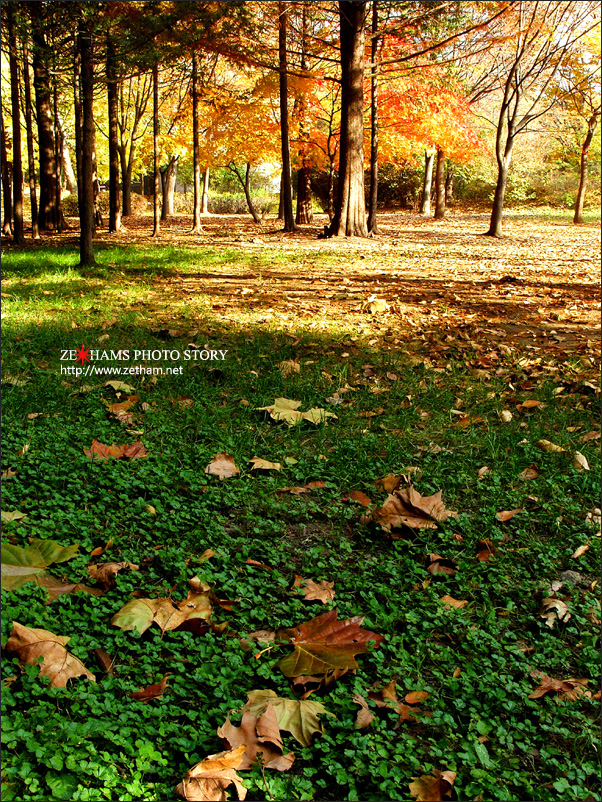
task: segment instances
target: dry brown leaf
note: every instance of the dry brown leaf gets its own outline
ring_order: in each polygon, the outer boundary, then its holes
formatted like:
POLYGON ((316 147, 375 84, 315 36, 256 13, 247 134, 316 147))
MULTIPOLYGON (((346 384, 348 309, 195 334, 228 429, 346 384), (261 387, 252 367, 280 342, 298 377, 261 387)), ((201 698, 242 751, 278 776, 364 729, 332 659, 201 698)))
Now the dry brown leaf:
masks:
POLYGON ((281 471, 281 463, 276 463, 270 462, 261 458, 255 456, 249 461, 251 464, 251 470, 270 470, 281 471))
POLYGON ((546 452, 551 453, 566 453, 566 449, 563 448, 546 439, 541 439, 536 442, 537 447, 546 452))
POLYGON ((382 487, 383 490, 389 494, 393 493, 400 485, 402 481, 403 477, 399 474, 389 474, 384 477, 378 480, 376 480, 375 485, 378 487, 382 487))
POLYGON ((466 600, 458 600, 448 595, 444 595, 438 600, 443 603, 447 609, 451 608, 460 609, 465 607, 470 603, 466 600))
POLYGON ((496 513, 496 518, 500 521, 504 522, 510 520, 516 515, 525 511, 521 508, 511 510, 504 510, 496 513))
POLYGON ((437 529, 437 523, 448 519, 457 517, 457 512, 446 509, 442 499, 442 490, 428 497, 422 497, 411 484, 408 488, 399 489, 389 495, 382 507, 373 510, 372 517, 384 530, 390 532, 394 528, 406 527, 412 529, 437 529))
POLYGON ((88 570, 90 578, 100 585, 106 590, 110 589, 115 583, 115 578, 118 572, 124 569, 127 569, 135 571, 139 571, 139 566, 128 562, 107 562, 109 563, 93 564, 88 565, 88 570))
POLYGON ((130 444, 116 445, 107 446, 94 439, 89 449, 83 449, 85 455, 95 459, 104 460, 111 458, 119 459, 123 458, 132 460, 147 457, 148 455, 145 447, 140 440, 130 444))
POLYGON ((278 366, 281 371, 283 376, 285 376, 296 373, 300 373, 301 369, 301 364, 293 360, 286 360, 279 363, 278 362, 278 366))
POLYGON ((201 634, 212 628, 208 622, 212 611, 212 602, 213 595, 211 591, 199 593, 190 589, 186 599, 176 604, 171 599, 163 598, 152 599, 144 598, 133 598, 122 607, 111 619, 111 624, 120 628, 125 631, 131 631, 135 629, 141 634, 155 622, 163 632, 175 630, 189 631, 197 634, 201 634))
POLYGON ((293 752, 283 755, 282 750, 283 744, 275 711, 272 705, 268 704, 264 712, 258 718, 250 711, 244 712, 241 723, 239 727, 232 725, 228 716, 223 726, 217 729, 217 735, 223 740, 225 745, 232 749, 242 745, 246 747, 239 770, 246 770, 252 768, 259 755, 263 768, 279 771, 285 771, 290 769, 295 759, 293 752))
POLYGON ((343 501, 354 501, 360 504, 365 507, 370 507, 372 504, 372 500, 363 492, 358 490, 354 490, 347 495, 341 497, 343 501))
POLYGON ((368 698, 376 704, 380 708, 389 708, 395 710, 399 717, 398 721, 395 726, 396 730, 403 722, 416 722, 418 718, 423 712, 416 705, 420 702, 425 700, 429 697, 429 693, 425 691, 413 691, 405 695, 403 703, 398 699, 396 687, 396 680, 392 679, 388 684, 377 691, 373 690, 368 693, 368 698))
POLYGON ((71 637, 59 636, 44 629, 30 628, 13 621, 13 628, 10 636, 4 647, 7 653, 17 656, 21 663, 35 665, 42 656, 40 674, 49 677, 51 686, 56 687, 66 687, 68 680, 84 675, 88 680, 95 682, 95 676, 88 671, 80 660, 69 653, 65 647, 71 637))
POLYGON ((446 797, 451 797, 452 788, 456 778, 456 772, 450 771, 441 771, 434 769, 434 776, 428 775, 423 775, 417 778, 413 778, 413 782, 409 784, 409 789, 412 796, 418 802, 441 802, 446 797))
POLYGON ((114 675, 113 662, 114 662, 104 647, 95 647, 93 651, 100 666, 103 671, 112 676, 114 675))
POLYGON ((500 419, 503 423, 507 423, 511 422, 513 418, 512 413, 508 410, 502 410, 499 414, 500 419))
POLYGON ((453 576, 456 572, 456 568, 453 561, 431 552, 427 557, 427 566, 426 564, 427 571, 433 575, 446 575, 453 576))
POLYGON ((205 473, 217 475, 222 480, 226 478, 229 478, 240 473, 240 469, 236 466, 233 456, 225 452, 219 452, 205 468, 205 473))
POLYGON ((494 556, 497 550, 489 538, 478 540, 477 547, 477 559, 481 561, 487 561, 494 556))
POLYGON ((334 599, 335 593, 333 589, 335 581, 331 582, 324 580, 318 583, 311 579, 303 579, 300 575, 295 575, 293 590, 299 588, 307 601, 318 600, 325 604, 334 599))
POLYGON ((208 756, 189 770, 184 778, 175 788, 175 792, 189 802, 223 802, 227 799, 225 789, 234 782, 240 802, 246 798, 247 791, 236 771, 241 765, 244 759, 245 745, 242 745, 235 749, 208 756))
POLYGON ((580 437, 580 442, 585 443, 595 439, 600 439, 602 432, 599 430, 594 430, 585 434, 580 437))
POLYGON ((279 495, 282 495, 286 493, 289 493, 293 495, 303 494, 309 492, 313 489, 322 488, 326 487, 326 481, 311 481, 307 485, 299 487, 285 487, 278 490, 275 492, 279 495))
POLYGON ((90 552, 90 556, 100 556, 103 554, 112 546, 114 541, 111 539, 102 547, 97 547, 90 552))
POLYGON ((555 623, 557 620, 567 622, 571 617, 568 607, 564 601, 554 596, 543 599, 542 603, 543 611, 539 617, 546 619, 546 624, 549 628, 553 628, 555 623))
POLYGON ((542 402, 538 400, 533 399, 529 399, 517 405, 517 409, 530 409, 538 407, 542 402))
POLYGON ((327 689, 343 676, 348 673, 348 669, 334 669, 320 676, 313 675, 300 675, 293 678, 292 687, 295 693, 300 694, 302 700, 306 699, 314 692, 327 689))
POLYGON ((138 701, 147 702, 151 700, 162 696, 167 687, 169 674, 165 674, 159 683, 153 684, 138 691, 129 693, 129 697, 138 701))
POLYGON ((4 480, 8 480, 14 477, 19 472, 16 470, 14 470, 10 467, 3 471, 2 471, 1 475, 1 479, 4 480))
POLYGON ((561 700, 573 701, 583 695, 590 695, 586 687, 589 680, 580 678, 570 678, 566 680, 557 680, 537 670, 530 673, 533 678, 540 681, 540 685, 529 695, 529 699, 534 699, 539 698, 548 693, 556 694, 561 700))
POLYGON ((371 712, 367 703, 364 697, 357 693, 354 693, 352 700, 361 707, 357 714, 356 718, 355 727, 358 729, 362 729, 369 726, 375 718, 375 715, 371 712))
POLYGON ((575 469, 576 470, 581 473, 590 470, 588 462, 584 455, 577 451, 572 456, 572 464, 575 469))
POLYGON ((518 478, 523 481, 529 481, 538 478, 539 474, 537 465, 533 464, 526 468, 520 473, 518 478))
POLYGON ((572 559, 576 559, 578 558, 588 551, 590 548, 589 542, 587 542, 576 549, 574 553, 571 556, 572 559))

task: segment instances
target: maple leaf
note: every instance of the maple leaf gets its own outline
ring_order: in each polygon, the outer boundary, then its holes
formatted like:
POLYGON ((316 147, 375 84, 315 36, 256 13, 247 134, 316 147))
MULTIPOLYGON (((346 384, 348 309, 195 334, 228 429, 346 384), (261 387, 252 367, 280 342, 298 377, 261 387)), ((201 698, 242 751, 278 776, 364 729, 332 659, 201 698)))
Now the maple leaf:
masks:
POLYGON ((275 420, 286 422, 288 426, 299 425, 304 419, 317 425, 329 418, 338 418, 335 414, 326 411, 320 408, 313 408, 305 412, 298 411, 302 402, 300 402, 280 397, 275 399, 274 403, 265 407, 255 408, 258 411, 266 411, 275 420))
POLYGON ((409 784, 409 789, 412 796, 418 802, 439 802, 446 797, 451 797, 452 787, 455 781, 456 776, 456 772, 434 770, 434 776, 428 775, 423 775, 417 778, 413 778, 413 782, 409 784))
POLYGON ((419 708, 414 705, 427 699, 430 693, 424 691, 416 691, 406 694, 402 703, 398 698, 396 688, 396 680, 392 679, 386 686, 377 691, 369 691, 368 698, 376 704, 380 708, 389 708, 394 710, 398 714, 399 718, 395 726, 395 730, 404 722, 415 722, 417 718, 416 714, 422 712, 419 708))
POLYGON ((31 580, 41 585, 45 584, 48 576, 44 569, 54 563, 64 562, 74 557, 79 549, 79 544, 64 547, 55 541, 36 539, 32 539, 29 546, 25 548, 9 544, 1 544, 1 588, 7 590, 15 590, 31 580))
POLYGON ((95 681, 95 676, 88 671, 80 660, 69 653, 65 647, 71 637, 60 636, 44 629, 31 628, 13 621, 13 628, 10 636, 4 648, 8 654, 15 654, 21 663, 35 665, 42 656, 42 663, 40 669, 40 674, 49 677, 51 686, 56 687, 65 687, 69 679, 84 676, 91 681, 95 681))
POLYGON ((344 675, 348 673, 348 669, 334 669, 324 674, 315 676, 311 675, 299 675, 293 679, 292 688, 295 693, 300 693, 300 699, 307 699, 310 695, 316 691, 328 688, 344 675))
POLYGON ((451 517, 456 518, 457 512, 446 509, 442 499, 442 490, 428 497, 422 497, 411 484, 406 488, 396 490, 389 495, 382 507, 373 510, 372 517, 386 531, 391 532, 392 528, 406 527, 412 529, 437 529, 437 522, 442 522, 451 517))
POLYGON ((143 702, 147 702, 153 699, 161 697, 167 687, 169 674, 165 674, 159 683, 153 684, 138 691, 129 693, 130 698, 143 702))
POLYGON ((109 563, 93 564, 88 565, 88 571, 90 576, 96 583, 100 585, 106 590, 110 589, 115 583, 115 578, 118 572, 124 569, 135 571, 139 571, 139 566, 128 562, 107 562, 109 563))
POLYGON ((427 566, 426 564, 427 571, 433 575, 443 575, 441 574, 452 576, 456 574, 456 568, 453 561, 434 553, 427 555, 427 566))
POLYGON ((197 632, 204 632, 208 627, 207 622, 210 617, 212 610, 209 592, 198 593, 191 590, 187 598, 176 605, 170 599, 164 598, 151 599, 143 598, 133 598, 111 618, 111 624, 125 631, 137 630, 141 634, 147 630, 153 623, 157 624, 163 632, 178 629, 197 632))
POLYGON ((504 522, 510 520, 516 515, 525 511, 521 508, 518 508, 513 510, 506 510, 500 511, 496 513, 496 518, 500 521, 504 522))
POLYGON ((292 677, 309 674, 322 674, 334 669, 350 669, 359 667, 353 656, 369 651, 369 642, 374 641, 377 648, 384 639, 382 635, 360 629, 364 615, 341 621, 337 620, 338 612, 333 610, 293 628, 278 630, 277 637, 281 640, 286 640, 294 646, 294 651, 279 661, 278 665, 285 676, 292 677))
POLYGON ((12 521, 19 521, 24 519, 28 516, 21 511, 17 510, 10 511, 2 510, 0 514, 1 520, 9 522, 12 521))
POLYGON ((553 596, 544 599, 542 603, 543 611, 540 617, 546 619, 546 624, 549 628, 553 628, 555 623, 557 620, 567 622, 571 617, 567 604, 559 598, 553 596))
POLYGON ((190 802, 225 802, 226 798, 225 789, 234 782, 240 802, 245 799, 247 791, 236 771, 241 765, 246 748, 243 744, 235 749, 208 756, 189 770, 184 778, 174 789, 177 794, 190 802))
POLYGON ((478 540, 477 547, 477 559, 481 561, 487 561, 494 556, 497 550, 489 538, 478 540))
POLYGON ((375 715, 370 710, 365 698, 358 693, 354 693, 352 698, 353 702, 361 707, 357 714, 356 718, 355 727, 358 729, 362 729, 367 727, 375 720, 375 715))
POLYGON ((335 583, 324 580, 318 583, 311 579, 303 579, 300 575, 295 575, 293 589, 300 588, 304 595, 306 601, 318 600, 325 604, 334 599, 335 593, 333 589, 335 583))
POLYGON ((536 670, 530 673, 534 679, 540 680, 540 684, 529 696, 530 699, 535 699, 549 693, 554 693, 562 700, 573 701, 583 695, 590 695, 586 688, 589 680, 580 678, 570 678, 566 680, 557 680, 552 678, 540 671, 536 670))
POLYGON ((462 609, 470 603, 466 600, 458 600, 448 595, 444 595, 438 600, 444 604, 446 609, 454 608, 455 609, 462 609))
POLYGON ((283 746, 277 719, 274 709, 269 702, 264 712, 257 717, 250 710, 244 713, 239 728, 230 723, 229 713, 223 726, 217 729, 217 734, 228 748, 232 749, 242 745, 246 747, 241 764, 237 769, 242 770, 251 769, 260 754, 263 768, 279 771, 286 771, 291 767, 295 759, 294 753, 283 754, 283 746))
POLYGON ((300 373, 301 369, 301 365, 297 362, 293 360, 285 360, 278 364, 283 376, 295 373, 300 373))
POLYGON ((354 490, 347 495, 342 497, 342 501, 352 501, 356 502, 365 507, 369 507, 372 506, 372 501, 363 491, 354 490))
POLYGON ((147 457, 148 455, 145 447, 140 440, 130 444, 114 445, 108 446, 94 439, 89 449, 83 448, 84 455, 101 460, 106 460, 110 458, 119 459, 123 458, 132 460, 147 457))
POLYGON ((309 746, 314 734, 324 732, 319 716, 324 714, 332 716, 321 703, 308 700, 291 699, 280 697, 272 690, 254 690, 247 693, 248 701, 240 711, 244 713, 249 712, 256 718, 260 717, 269 707, 273 709, 279 729, 289 732, 304 747, 309 746))
POLYGON ((235 475, 240 473, 240 469, 236 466, 233 456, 225 452, 219 452, 205 468, 205 473, 217 475, 221 479, 230 478, 235 475))
POLYGON ((252 465, 251 470, 272 470, 281 471, 281 463, 274 463, 255 456, 249 461, 252 465))

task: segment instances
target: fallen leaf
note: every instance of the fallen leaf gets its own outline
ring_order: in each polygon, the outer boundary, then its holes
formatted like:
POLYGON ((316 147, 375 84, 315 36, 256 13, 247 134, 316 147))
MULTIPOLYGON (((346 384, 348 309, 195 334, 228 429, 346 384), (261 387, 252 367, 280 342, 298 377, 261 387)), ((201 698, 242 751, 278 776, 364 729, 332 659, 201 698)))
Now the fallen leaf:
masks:
POLYGON ((123 392, 129 395, 135 393, 135 388, 123 382, 116 380, 110 380, 104 383, 104 387, 110 387, 117 392, 123 392))
POLYGON ((302 699, 306 699, 314 692, 327 689, 336 682, 343 676, 348 673, 348 669, 334 669, 322 675, 299 675, 293 679, 292 687, 294 692, 300 694, 302 699))
POLYGON ((19 472, 16 470, 14 470, 10 467, 4 471, 2 471, 1 475, 1 479, 4 480, 8 480, 14 477, 19 472))
POLYGON ((405 695, 403 703, 398 699, 395 678, 388 683, 388 684, 377 691, 369 691, 368 698, 376 704, 380 708, 389 708, 395 710, 399 717, 394 729, 397 729, 403 722, 417 722, 417 714, 424 712, 414 705, 429 698, 429 693, 425 691, 413 691, 405 695))
POLYGON ((301 365, 297 362, 293 360, 286 360, 279 363, 278 362, 278 366, 281 371, 283 376, 286 376, 295 373, 300 373, 301 369, 301 365))
POLYGON ((266 411, 275 420, 286 422, 290 426, 298 425, 304 420, 317 424, 322 422, 329 418, 337 418, 336 414, 317 408, 313 408, 306 412, 299 411, 301 402, 279 397, 275 399, 274 403, 265 407, 255 408, 258 411, 266 411))
POLYGON ((169 674, 165 674, 159 683, 153 684, 138 691, 129 693, 129 697, 138 701, 147 702, 153 699, 161 697, 167 687, 169 674))
POLYGON ((374 641, 377 648, 384 639, 382 635, 360 629, 364 616, 359 616, 341 621, 337 620, 338 613, 335 609, 293 628, 277 630, 278 639, 291 643, 294 647, 294 651, 279 661, 278 666, 287 677, 325 673, 335 668, 346 669, 357 668, 358 664, 354 658, 358 654, 368 651, 370 641, 374 641))
POLYGON ((225 789, 234 782, 240 801, 244 800, 248 790, 242 785, 241 780, 236 771, 243 762, 246 747, 242 745, 236 749, 208 756, 190 769, 174 790, 177 794, 190 802, 226 802, 225 789))
POLYGON ((138 402, 139 398, 136 394, 131 396, 127 397, 125 401, 114 403, 111 404, 105 401, 108 410, 113 413, 126 412, 138 402))
POLYGON ((418 802, 439 802, 446 797, 451 797, 452 788, 456 778, 456 772, 450 771, 441 771, 434 769, 434 776, 426 775, 416 778, 409 785, 409 789, 412 796, 418 802))
POLYGON ((444 604, 446 609, 452 608, 457 609, 462 609, 470 603, 466 600, 458 600, 448 595, 444 595, 438 600, 444 604))
POLYGON ((252 559, 246 559, 245 564, 252 566, 257 567, 263 570, 271 573, 274 569, 262 563, 252 559))
POLYGON ((557 680, 537 670, 530 673, 534 679, 540 680, 540 684, 529 696, 530 699, 534 699, 539 698, 548 693, 554 693, 562 700, 573 701, 583 695, 588 693, 586 687, 588 683, 588 679, 574 678, 570 678, 566 680, 557 680))
POLYGON ((504 522, 510 520, 516 515, 525 511, 521 508, 519 508, 512 510, 504 510, 496 513, 496 518, 500 521, 504 522))
POLYGON ((145 447, 140 440, 130 444, 114 445, 108 446, 94 439, 89 449, 83 448, 84 455, 101 460, 105 460, 111 458, 119 459, 123 458, 132 460, 147 457, 148 455, 145 447))
POLYGON ((35 665, 41 656, 40 674, 49 677, 51 686, 56 687, 66 687, 68 680, 80 676, 84 676, 91 681, 95 682, 95 676, 88 671, 80 660, 73 656, 65 648, 71 637, 59 636, 44 629, 30 628, 13 621, 13 628, 10 636, 4 647, 7 653, 17 656, 21 664, 30 664, 35 665))
POLYGON ((295 575, 293 589, 300 588, 304 596, 306 601, 318 600, 325 604, 334 599, 335 593, 333 589, 335 583, 324 580, 318 583, 311 579, 303 579, 301 576, 295 575))
POLYGON ((28 515, 18 510, 8 511, 2 510, 0 514, 1 520, 10 522, 11 521, 19 521, 24 520, 28 515))
POLYGON ((499 414, 500 419, 503 423, 507 423, 511 422, 513 418, 512 413, 508 410, 502 410, 499 414))
POLYGON ((574 553, 571 556, 572 559, 577 559, 590 549, 589 541, 576 549, 574 553))
POLYGON ((229 478, 240 473, 240 469, 236 466, 233 456, 225 452, 219 452, 205 468, 205 473, 217 475, 222 480, 226 478, 229 478))
POLYGON ((143 633, 155 622, 163 632, 177 629, 202 633, 209 628, 207 623, 212 613, 211 595, 210 591, 200 593, 190 590, 187 598, 177 604, 166 598, 149 599, 145 598, 135 598, 126 603, 111 619, 111 624, 125 631, 137 630, 139 634, 143 633))
POLYGON ((446 509, 442 499, 442 490, 428 497, 422 497, 411 484, 408 488, 399 489, 389 495, 382 507, 373 510, 372 517, 385 531, 391 532, 392 528, 407 527, 413 529, 437 529, 437 523, 448 519, 457 517, 457 512, 446 509))
POLYGON ((44 569, 54 563, 64 562, 74 557, 78 551, 79 545, 77 544, 65 547, 56 542, 49 540, 32 539, 27 549, 4 542, 1 547, 1 588, 7 590, 14 590, 19 588, 27 582, 33 581, 40 585, 45 584, 42 580, 48 577, 44 569))
POLYGON ((105 545, 104 547, 97 547, 90 552, 90 556, 100 556, 106 552, 113 544, 114 541, 111 538, 105 545))
POLYGON ((487 561, 494 556, 497 550, 489 538, 478 540, 477 547, 477 559, 481 561, 487 561))
POLYGON ((389 494, 393 493, 400 485, 404 478, 399 474, 389 474, 384 477, 378 480, 376 480, 375 485, 378 487, 382 487, 383 490, 389 494))
POLYGON ((364 697, 357 693, 354 693, 352 700, 361 707, 357 714, 356 718, 355 727, 358 729, 362 729, 369 726, 375 718, 375 715, 371 712, 367 703, 364 697))
POLYGON ((572 456, 572 465, 577 471, 581 473, 590 470, 588 462, 584 455, 577 451, 572 456))
POLYGON ((370 507, 372 504, 372 500, 364 492, 355 490, 350 492, 347 496, 343 496, 342 499, 344 501, 354 501, 360 504, 365 507, 370 507))
POLYGON ((44 573, 34 578, 35 583, 46 589, 48 593, 48 598, 46 603, 50 604, 62 595, 69 595, 82 592, 90 595, 99 596, 103 595, 104 591, 100 589, 89 587, 81 583, 72 583, 64 584, 58 579, 48 574, 44 573))
POLYGON ((585 443, 595 439, 600 439, 602 432, 599 430, 595 430, 589 432, 585 434, 580 437, 580 442, 585 443))
POLYGON ((301 494, 309 492, 313 489, 322 488, 326 487, 326 481, 311 481, 307 485, 299 487, 285 487, 278 490, 275 492, 279 495, 282 495, 288 493, 295 495, 301 494))
POLYGON ((491 473, 490 467, 486 466, 482 466, 484 467, 479 468, 477 472, 477 476, 479 481, 481 481, 487 475, 491 473))
POLYGON ((321 703, 309 700, 290 699, 278 696, 273 690, 253 690, 248 693, 248 701, 240 711, 244 713, 248 711, 255 717, 261 716, 270 705, 274 711, 279 729, 290 733, 302 746, 306 747, 310 745, 314 734, 323 732, 323 727, 319 719, 320 715, 331 715, 321 703))
POLYGON ((371 296, 366 303, 366 307, 369 311, 371 315, 387 312, 390 308, 386 300, 378 298, 375 296, 371 296))
POLYGON ((255 456, 249 461, 252 465, 250 470, 270 470, 281 471, 281 464, 279 463, 270 462, 261 458, 255 456))
POLYGON ((536 442, 537 447, 546 452, 551 453, 566 453, 566 449, 562 447, 557 445, 550 441, 545 439, 541 439, 536 442))
POLYGON ((433 575, 446 575, 453 576, 456 572, 456 568, 453 561, 434 553, 427 555, 427 566, 426 564, 427 571, 433 575))
POLYGON ((139 571, 139 566, 128 562, 107 562, 109 563, 93 564, 88 565, 88 570, 90 578, 107 590, 114 586, 117 573, 123 569, 127 569, 135 571, 139 571))
POLYGON ((529 481, 538 478, 539 474, 537 466, 533 464, 521 472, 518 477, 521 480, 525 481, 529 481))
POLYGON ((289 770, 295 759, 293 752, 283 755, 282 750, 283 745, 274 708, 269 702, 264 712, 258 718, 251 711, 246 711, 243 715, 240 726, 236 727, 230 722, 229 714, 224 724, 217 729, 217 734, 230 749, 243 745, 246 747, 239 770, 251 769, 259 755, 262 768, 283 771, 289 770))
POLYGON ((529 399, 517 405, 517 409, 531 409, 539 406, 542 402, 538 400, 533 399, 529 399))
POLYGON ((546 619, 546 624, 549 628, 553 628, 555 623, 557 620, 567 622, 571 617, 568 607, 564 601, 553 596, 542 600, 543 611, 539 617, 546 619))

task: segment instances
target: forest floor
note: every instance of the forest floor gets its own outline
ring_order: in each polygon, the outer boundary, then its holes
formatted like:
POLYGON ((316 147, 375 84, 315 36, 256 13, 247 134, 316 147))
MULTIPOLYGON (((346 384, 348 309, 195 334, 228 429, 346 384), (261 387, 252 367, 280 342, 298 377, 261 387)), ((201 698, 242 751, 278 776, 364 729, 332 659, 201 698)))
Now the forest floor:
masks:
MULTIPOLYGON (((486 238, 487 213, 455 209, 440 223, 407 213, 381 215, 381 236, 368 240, 319 240, 325 218, 295 234, 283 234, 273 218, 256 227, 245 216, 208 216, 198 237, 189 235, 190 218, 174 218, 152 240, 149 217, 129 218, 126 232, 97 235, 97 267, 79 270, 75 230, 18 248, 3 248, 2 644, 10 639, 3 667, 3 800, 166 800, 194 763, 241 743, 265 762, 238 768, 250 800, 597 799, 599 718, 600 388, 599 221, 573 227, 569 214, 547 209, 508 210, 503 240, 486 238), (253 716, 241 730, 226 725, 253 690, 272 691, 279 726, 260 744, 253 716), (231 475, 222 479, 206 470, 222 451, 231 475), (300 402, 297 410, 264 411, 280 397, 300 402), (93 349, 92 362, 77 363, 69 350, 93 349), (361 642, 354 616, 362 616, 370 646, 361 642), (71 639, 54 645, 34 627, 71 639), (109 375, 98 369, 127 367, 133 372, 109 375), (134 351, 170 351, 157 358, 134 351), (326 613, 326 632, 313 619, 326 613), (32 654, 44 657, 41 674, 32 654)), ((201 783, 191 776, 181 793, 201 800, 201 783)))

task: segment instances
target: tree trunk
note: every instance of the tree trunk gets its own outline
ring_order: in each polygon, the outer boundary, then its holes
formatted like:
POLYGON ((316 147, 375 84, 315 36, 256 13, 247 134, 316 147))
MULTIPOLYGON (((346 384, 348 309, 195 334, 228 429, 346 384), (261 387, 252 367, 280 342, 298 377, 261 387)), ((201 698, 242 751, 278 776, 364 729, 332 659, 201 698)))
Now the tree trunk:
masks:
POLYGON ((202 198, 201 215, 209 215, 208 206, 209 184, 210 175, 210 171, 209 167, 206 167, 204 173, 204 177, 202 198))
POLYGON ((488 236, 502 237, 502 220, 504 201, 508 175, 509 165, 504 163, 498 163, 498 174, 493 204, 490 222, 490 227, 487 233, 488 236))
POLYGON ((59 114, 58 121, 58 125, 61 141, 61 170, 65 186, 68 192, 77 194, 77 181, 73 166, 69 149, 66 140, 64 127, 59 114))
MULTIPOLYGON (((309 135, 307 115, 307 104, 304 93, 302 92, 297 95, 298 105, 299 133, 299 158, 301 165, 297 173, 297 198, 295 224, 313 224, 313 214, 311 196, 311 165, 308 152, 310 135, 309 135)), ((301 71, 303 75, 307 75, 307 43, 309 32, 308 0, 303 0, 302 7, 301 46, 301 71)))
POLYGON ((192 233, 200 233, 202 229, 201 224, 201 217, 202 211, 201 206, 202 202, 200 152, 199 145, 199 114, 198 81, 197 54, 193 50, 192 57, 192 111, 193 133, 193 220, 192 233))
POLYGON ((82 108, 82 148, 80 189, 81 193, 80 208, 81 212, 80 223, 80 267, 87 267, 95 264, 93 245, 93 237, 95 228, 94 185, 95 132, 93 111, 94 69, 91 33, 81 21, 78 36, 80 51, 82 108))
POLYGON ((279 91, 281 136, 282 169, 284 232, 294 231, 296 227, 293 214, 289 133, 288 114, 288 70, 286 46, 287 32, 287 3, 279 0, 278 4, 279 20, 279 91))
POLYGON ((365 205, 364 186, 363 109, 364 48, 365 38, 364 26, 366 17, 367 0, 339 0, 341 69, 341 138, 338 189, 333 219, 327 233, 331 236, 368 236, 365 205))
POLYGON ((160 198, 159 200, 160 186, 159 157, 159 76, 158 63, 155 63, 152 71, 153 95, 153 228, 152 237, 158 236, 160 229, 160 198))
POLYGON ((304 166, 299 169, 297 173, 297 194, 296 217, 296 223, 303 224, 313 224, 313 214, 311 196, 311 172, 309 166, 304 166))
POLYGON ((15 28, 14 5, 10 3, 7 8, 7 22, 9 45, 9 58, 11 101, 13 165, 13 241, 17 244, 22 244, 23 240, 23 180, 21 152, 20 91, 17 46, 17 41, 15 28))
POLYGON ((10 167, 8 157, 8 151, 3 114, 1 104, 0 105, 1 145, 1 171, 3 202, 3 213, 2 234, 7 235, 12 235, 12 180, 10 167))
POLYGON ((251 164, 247 162, 246 169, 245 178, 243 179, 236 166, 232 163, 227 166, 233 174, 237 177, 243 188, 249 211, 251 214, 255 223, 261 224, 261 219, 253 204, 250 191, 250 182, 251 164))
POLYGON ((78 200, 78 208, 80 220, 83 218, 82 209, 82 158, 83 136, 83 120, 81 86, 81 63, 79 35, 79 30, 75 37, 75 44, 73 68, 74 119, 75 143, 76 165, 78 200))
POLYGON ((373 235, 379 234, 377 223, 378 169, 379 126, 378 111, 378 70, 377 65, 379 40, 376 35, 378 31, 378 5, 377 0, 373 0, 372 7, 372 24, 371 57, 372 62, 371 73, 371 140, 370 163, 370 180, 369 201, 368 220, 367 224, 369 232, 373 235))
POLYGON ((32 229, 32 239, 39 239, 38 218, 38 211, 36 191, 35 170, 35 158, 33 134, 31 91, 29 68, 29 60, 27 42, 24 37, 23 44, 23 70, 25 102, 25 113, 28 161, 28 177, 30 194, 32 229))
POLYGON ((279 220, 284 220, 284 185, 283 172, 281 171, 280 185, 279 196, 279 204, 277 218, 279 220))
POLYGON ((430 215, 431 207, 431 193, 433 169, 434 163, 435 151, 425 150, 425 162, 423 184, 420 214, 426 215, 430 215))
POLYGON ((327 211, 329 218, 330 222, 332 222, 334 215, 334 163, 332 160, 329 165, 329 173, 328 194, 327 211))
POLYGON ((580 165, 580 180, 576 199, 573 223, 578 224, 583 223, 583 213, 584 203, 587 185, 587 175, 588 157, 589 149, 596 129, 598 114, 593 114, 588 121, 588 131, 582 146, 580 165))
POLYGON ((39 230, 60 230, 59 211, 56 203, 57 193, 57 169, 55 155, 55 146, 51 108, 51 95, 50 74, 48 66, 50 54, 44 31, 41 27, 43 23, 37 14, 32 13, 33 33, 33 63, 38 135, 40 174, 39 230))
POLYGON ((55 202, 57 211, 58 231, 62 231, 68 227, 62 212, 62 159, 63 141, 58 119, 58 96, 56 66, 53 65, 52 83, 53 83, 53 128, 55 147, 54 161, 55 169, 55 202))
POLYGON ((446 205, 451 205, 453 198, 453 193, 454 175, 455 169, 454 164, 449 158, 447 161, 447 165, 445 181, 445 193, 446 205))
POLYGON ((435 183, 436 183, 436 201, 434 219, 441 219, 445 216, 446 203, 445 180, 445 155, 442 149, 438 148, 437 153, 437 159, 435 183))
POLYGON ((121 228, 121 206, 119 174, 120 170, 118 144, 118 87, 117 64, 115 44, 111 35, 107 33, 106 48, 106 66, 107 88, 109 148, 109 217, 108 224, 109 232, 118 232, 121 228))
POLYGON ((122 217, 131 215, 131 190, 132 176, 133 160, 127 161, 125 153, 125 146, 120 146, 119 150, 121 171, 122 189, 122 217))
POLYGON ((166 167, 161 171, 162 199, 161 220, 166 221, 169 216, 173 216, 174 212, 174 195, 177 177, 177 171, 179 159, 179 155, 172 155, 166 167))

